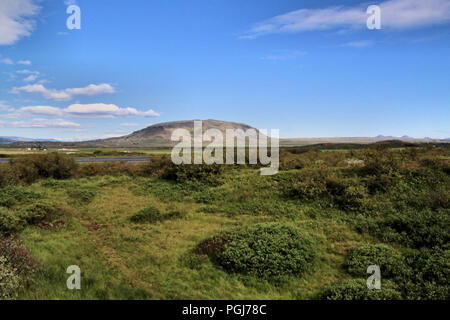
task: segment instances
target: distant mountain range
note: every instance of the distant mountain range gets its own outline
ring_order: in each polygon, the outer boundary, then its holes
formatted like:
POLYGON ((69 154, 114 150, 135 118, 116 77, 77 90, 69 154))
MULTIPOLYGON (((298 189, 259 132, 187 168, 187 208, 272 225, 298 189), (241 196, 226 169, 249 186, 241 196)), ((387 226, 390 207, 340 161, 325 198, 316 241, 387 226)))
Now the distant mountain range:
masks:
POLYGON ((0 138, 0 142, 2 143, 21 142, 56 142, 59 140, 51 139, 37 139, 20 137, 12 136, 3 136, 1 137, 0 138))

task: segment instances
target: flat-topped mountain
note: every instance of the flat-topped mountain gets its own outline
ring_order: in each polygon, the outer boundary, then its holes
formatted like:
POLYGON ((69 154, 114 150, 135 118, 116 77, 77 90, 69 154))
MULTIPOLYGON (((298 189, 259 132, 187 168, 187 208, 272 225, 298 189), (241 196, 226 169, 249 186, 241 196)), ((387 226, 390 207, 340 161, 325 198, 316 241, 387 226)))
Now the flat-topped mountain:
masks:
MULTIPOLYGON (((153 147, 174 145, 177 142, 172 142, 171 139, 172 132, 177 129, 187 129, 193 136, 194 124, 194 120, 187 120, 183 121, 178 121, 155 124, 125 136, 92 141, 82 142, 81 145, 90 145, 98 147, 153 147)), ((225 138, 226 129, 241 129, 245 131, 249 129, 255 129, 258 133, 258 130, 246 124, 242 123, 223 121, 210 119, 208 120, 202 120, 203 133, 204 132, 209 129, 219 129, 223 134, 225 138)))

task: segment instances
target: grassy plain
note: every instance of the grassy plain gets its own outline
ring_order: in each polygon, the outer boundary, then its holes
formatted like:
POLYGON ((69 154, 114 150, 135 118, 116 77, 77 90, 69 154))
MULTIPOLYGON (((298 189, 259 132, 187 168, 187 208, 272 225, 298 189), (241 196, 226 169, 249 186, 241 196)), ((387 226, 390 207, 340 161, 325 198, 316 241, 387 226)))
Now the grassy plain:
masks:
MULTIPOLYGON (((110 171, 67 179, 41 179, 23 187, 16 185, 3 188, 1 198, 7 203, 9 194, 19 194, 11 204, 2 204, 6 212, 19 213, 26 206, 39 201, 47 201, 58 209, 59 213, 42 223, 29 223, 16 235, 39 264, 37 270, 18 290, 15 297, 20 299, 320 299, 325 289, 352 279, 367 279, 366 273, 350 274, 347 267, 349 253, 364 245, 386 245, 408 259, 425 250, 443 250, 443 258, 448 257, 449 187, 448 167, 449 149, 422 149, 414 150, 376 151, 376 157, 389 154, 395 158, 396 164, 390 162, 389 158, 371 158, 372 150, 305 151, 291 150, 282 153, 281 172, 273 176, 260 176, 258 167, 228 167, 217 176, 214 183, 197 176, 182 182, 165 178, 159 174, 144 175, 110 171), (265 280, 246 274, 229 272, 205 256, 194 252, 199 243, 223 231, 269 222, 295 226, 312 237, 316 244, 317 257, 305 274, 288 276, 278 281, 265 280), (179 216, 151 223, 132 222, 131 217, 145 208, 155 208, 161 213, 180 212, 179 216), (77 264, 82 270, 82 290, 68 290, 66 286, 66 267, 77 264), (364 159, 365 165, 351 165, 353 159, 364 159), (363 168, 381 171, 366 172, 363 168)), ((449 267, 448 262, 432 264, 437 269, 406 284, 404 276, 391 279, 404 299, 448 299, 448 283, 449 267)), ((407 263, 404 273, 419 272, 407 263)), ((136 167, 142 164, 128 164, 136 167)))

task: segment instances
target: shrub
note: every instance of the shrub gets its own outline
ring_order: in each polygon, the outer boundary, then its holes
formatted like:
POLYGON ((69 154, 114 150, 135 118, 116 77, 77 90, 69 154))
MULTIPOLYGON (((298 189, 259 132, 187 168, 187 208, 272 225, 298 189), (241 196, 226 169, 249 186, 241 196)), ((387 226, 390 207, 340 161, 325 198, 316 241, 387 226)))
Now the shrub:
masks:
POLYGON ((35 224, 47 219, 50 219, 56 216, 59 212, 59 208, 55 206, 52 202, 45 200, 41 200, 29 205, 22 208, 19 212, 20 217, 25 220, 27 224, 35 224))
POLYGON ((442 286, 450 286, 450 249, 444 249, 437 247, 432 248, 423 248, 419 250, 411 249, 407 251, 406 258, 409 265, 411 265, 414 271, 414 277, 412 280, 415 282, 430 282, 438 284, 442 286))
POLYGON ((18 290, 20 283, 20 277, 16 274, 16 270, 12 268, 7 262, 4 256, 0 255, 0 300, 12 299, 16 297, 16 291, 18 290))
POLYGON ((418 284, 410 283, 406 284, 406 299, 413 300, 450 300, 450 287, 447 285, 439 285, 435 283, 429 282, 425 282, 423 283, 416 283, 418 284))
POLYGON ((366 150, 363 156, 365 165, 358 170, 359 173, 364 176, 379 176, 384 175, 393 176, 399 173, 401 166, 399 161, 396 156, 395 152, 387 150, 379 149, 370 149, 366 150))
POLYGON ((142 210, 141 210, 132 216, 131 216, 130 220, 133 222, 138 223, 142 223, 146 222, 153 223, 161 220, 162 216, 162 214, 158 208, 154 207, 149 207, 142 210))
POLYGON ((161 177, 168 180, 172 180, 178 182, 197 181, 201 182, 214 184, 218 182, 218 178, 223 170, 223 166, 215 164, 210 165, 204 164, 184 164, 176 165, 172 163, 163 170, 161 177))
POLYGON ((88 204, 93 201, 94 197, 95 199, 96 193, 90 188, 71 188, 67 190, 67 195, 71 198, 72 202, 77 203, 84 204, 88 204))
POLYGON ((293 197, 298 198, 305 200, 316 200, 323 196, 326 192, 325 173, 323 170, 311 169, 304 169, 300 171, 297 177, 293 179, 293 181, 289 183, 289 188, 288 195, 293 197))
POLYGON ((368 266, 373 265, 377 265, 380 267, 382 278, 391 278, 407 276, 410 272, 410 271, 406 264, 403 256, 390 246, 380 244, 372 245, 368 244, 352 250, 347 259, 346 266, 347 271, 352 275, 361 277, 365 275, 368 266))
POLYGON ((241 273, 272 280, 288 275, 299 275, 308 270, 316 255, 315 245, 313 240, 306 234, 294 226, 279 224, 262 224, 251 226, 233 231, 223 233, 204 241, 199 244, 196 250, 197 253, 208 255, 213 262, 221 266, 229 272, 241 273))
POLYGON ((410 210, 399 212, 394 212, 387 215, 373 218, 368 218, 360 219, 357 223, 357 229, 361 232, 367 232, 379 238, 384 242, 398 242, 410 247, 416 248, 425 247, 441 246, 450 241, 450 234, 448 230, 450 223, 450 217, 447 210, 441 209, 434 211, 428 209, 418 211, 414 210, 410 210))
POLYGON ((25 222, 12 210, 2 207, 0 207, 0 233, 3 234, 7 235, 18 232, 22 230, 25 224, 25 222))
POLYGON ((11 208, 15 205, 27 203, 40 198, 41 197, 39 194, 32 192, 28 190, 24 187, 14 186, 16 187, 7 187, 0 190, 0 206, 11 208))
POLYGON ((166 213, 162 213, 160 210, 155 207, 148 207, 138 212, 129 218, 133 223, 154 223, 166 220, 181 218, 185 216, 185 213, 178 211, 170 211, 166 213))
POLYGON ((326 188, 329 195, 333 197, 333 201, 337 204, 340 209, 345 210, 356 210, 363 206, 364 200, 367 196, 367 192, 366 187, 362 185, 358 179, 354 178, 346 178, 331 176, 326 179, 326 188))
POLYGON ((13 160, 8 166, 8 169, 14 177, 13 180, 9 179, 6 181, 22 181, 26 183, 31 183, 41 178, 67 179, 73 176, 77 167, 75 160, 69 156, 57 153, 44 154, 32 155, 13 160))
POLYGON ((17 177, 9 164, 0 164, 0 188, 19 183, 19 181, 18 177, 17 177))
POLYGON ((69 178, 73 176, 77 167, 77 165, 74 158, 58 153, 52 153, 36 155, 30 159, 30 160, 38 170, 39 176, 44 178, 65 179, 69 178))
POLYGON ((321 299, 326 300, 398 300, 402 298, 401 294, 395 285, 388 281, 382 281, 381 289, 379 290, 375 289, 371 290, 367 288, 366 280, 362 279, 352 279, 335 284, 326 289, 321 295, 321 299))
POLYGON ((13 234, 19 232, 28 224, 36 224, 44 220, 49 219, 55 216, 58 212, 58 208, 54 206, 51 202, 43 200, 39 200, 39 201, 21 208, 17 210, 13 210, 2 207, 0 207, 0 233, 7 235, 13 234))
POLYGON ((397 178, 386 174, 382 174, 378 175, 368 176, 366 182, 369 193, 373 195, 373 194, 379 193, 384 193, 388 192, 391 188, 395 186, 398 180, 397 178))

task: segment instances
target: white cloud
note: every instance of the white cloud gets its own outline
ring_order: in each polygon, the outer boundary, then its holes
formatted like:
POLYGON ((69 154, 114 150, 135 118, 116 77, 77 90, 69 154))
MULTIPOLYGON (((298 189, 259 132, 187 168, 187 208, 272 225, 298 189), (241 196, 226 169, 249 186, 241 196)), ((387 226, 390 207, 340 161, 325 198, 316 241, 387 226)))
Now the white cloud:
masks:
POLYGON ((36 75, 29 75, 28 77, 24 78, 24 81, 28 82, 32 82, 36 80, 38 76, 36 75))
POLYGON ((10 106, 6 104, 6 102, 4 101, 0 101, 0 111, 2 111, 9 110, 10 108, 10 106))
POLYGON ((37 1, 31 0, 0 0, 0 45, 9 45, 13 44, 21 38, 30 35, 34 25, 33 17, 39 12, 39 8, 36 4, 37 1))
POLYGON ((23 70, 17 70, 16 73, 21 74, 39 74, 39 72, 35 71, 27 70, 29 69, 25 69, 23 70))
POLYGON ((10 59, 8 58, 3 58, 5 59, 0 60, 0 62, 6 64, 11 65, 15 63, 10 59))
POLYGON ((115 92, 115 88, 108 84, 103 84, 97 85, 91 84, 86 87, 82 88, 72 88, 64 90, 69 94, 72 95, 87 95, 91 96, 100 94, 109 93, 113 93, 115 92))
POLYGON ((26 65, 30 65, 33 63, 29 60, 21 60, 17 62, 17 64, 26 65))
POLYGON ((113 104, 109 104, 97 103, 95 104, 75 104, 71 105, 64 110, 65 113, 72 116, 87 117, 95 118, 116 117, 136 116, 153 117, 157 117, 160 115, 152 110, 144 111, 146 112, 139 111, 134 108, 120 108, 113 104))
POLYGON ((53 120, 47 119, 35 119, 28 121, 18 121, 12 122, 0 121, 0 128, 73 128, 81 126, 76 123, 67 121, 62 119, 57 119, 53 120))
MULTIPOLYGON (((255 38, 263 35, 281 33, 290 33, 323 30, 338 29, 361 29, 366 28, 366 23, 368 15, 366 13, 367 6, 358 5, 353 7, 335 6, 319 9, 301 9, 273 17, 256 25, 240 38, 255 38)), ((381 13, 381 23, 383 29, 401 29, 417 27, 423 27, 450 22, 450 0, 389 0, 380 3, 381 13)))
POLYGON ((160 114, 152 110, 144 111, 139 111, 134 108, 121 108, 113 104, 95 103, 97 104, 73 104, 64 109, 48 106, 29 106, 20 108, 17 112, 19 114, 25 114, 49 116, 62 117, 100 118, 124 117, 131 116, 156 117, 160 116, 160 114))
POLYGON ((75 95, 88 95, 90 96, 108 93, 115 93, 115 88, 108 84, 101 84, 97 85, 91 84, 86 87, 82 88, 70 88, 62 90, 51 89, 47 89, 44 85, 40 84, 34 84, 21 87, 14 87, 10 92, 17 94, 22 91, 29 93, 38 93, 42 94, 45 98, 55 100, 69 100, 75 95))
POLYGON ((60 109, 55 107, 47 106, 31 106, 29 107, 24 107, 19 109, 19 113, 29 114, 34 115, 57 116, 63 116, 64 114, 63 110, 60 109))
POLYGON ((37 71, 33 71, 26 69, 22 70, 17 70, 16 73, 25 75, 29 75, 27 77, 23 79, 23 80, 27 82, 31 82, 35 81, 38 77, 40 73, 37 71))

